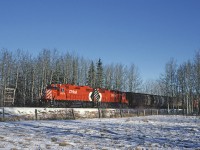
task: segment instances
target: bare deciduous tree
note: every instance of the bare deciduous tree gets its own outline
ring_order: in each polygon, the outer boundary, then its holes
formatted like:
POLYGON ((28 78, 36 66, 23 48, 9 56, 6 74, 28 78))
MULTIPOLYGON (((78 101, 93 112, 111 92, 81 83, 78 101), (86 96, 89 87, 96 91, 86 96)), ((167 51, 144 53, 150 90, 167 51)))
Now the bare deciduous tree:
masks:
POLYGON ((128 81, 128 91, 133 92, 138 92, 140 89, 140 87, 142 83, 142 79, 140 77, 138 69, 134 64, 131 64, 130 68, 129 69, 127 77, 128 81))

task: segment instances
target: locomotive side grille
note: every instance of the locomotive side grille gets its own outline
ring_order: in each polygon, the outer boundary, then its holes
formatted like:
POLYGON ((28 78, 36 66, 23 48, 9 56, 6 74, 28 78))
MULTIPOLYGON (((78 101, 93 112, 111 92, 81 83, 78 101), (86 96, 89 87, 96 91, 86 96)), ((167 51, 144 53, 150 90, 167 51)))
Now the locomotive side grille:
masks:
POLYGON ((52 90, 48 89, 47 91, 46 89, 46 98, 48 99, 52 99, 52 90))

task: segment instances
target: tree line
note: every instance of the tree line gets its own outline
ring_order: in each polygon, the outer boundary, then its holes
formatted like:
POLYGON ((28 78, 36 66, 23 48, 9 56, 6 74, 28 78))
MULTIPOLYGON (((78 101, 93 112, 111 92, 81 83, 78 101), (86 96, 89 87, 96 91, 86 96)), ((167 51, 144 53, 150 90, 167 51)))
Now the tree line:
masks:
POLYGON ((101 88, 132 92, 138 92, 159 95, 174 97, 174 101, 168 106, 173 109, 178 104, 189 113, 194 112, 194 103, 196 99, 199 103, 200 97, 200 51, 195 53, 193 60, 189 60, 178 65, 175 59, 171 59, 166 63, 164 72, 159 79, 148 81, 143 83, 137 67, 133 64, 127 66, 120 63, 114 64, 104 64, 100 58, 97 60, 89 60, 70 52, 60 53, 57 49, 52 50, 46 49, 41 50, 37 56, 34 56, 28 52, 21 50, 19 50, 12 52, 6 49, 0 49, 0 105, 2 106, 6 87, 12 87, 16 89, 15 101, 17 106, 28 106, 39 100, 44 88, 49 84, 54 83, 81 85, 87 85, 96 88, 101 88))
POLYGON ((37 101, 40 97, 44 88, 49 84, 54 83, 70 84, 79 85, 86 85, 90 86, 94 88, 104 88, 114 90, 138 92, 140 89, 142 82, 138 69, 133 63, 129 67, 122 64, 103 64, 102 60, 99 57, 99 60, 91 60, 81 57, 74 53, 69 52, 61 53, 57 49, 52 50, 46 49, 41 50, 37 56, 34 56, 28 52, 22 50, 18 50, 14 52, 12 52, 6 49, 1 49, 0 54, 0 99, 0 103, 2 107, 6 87, 12 87, 16 89, 15 101, 15 105, 20 106, 27 106, 31 105, 37 101))
POLYGON ((180 64, 177 64, 177 61, 173 58, 172 58, 166 63, 165 67, 165 71, 157 81, 153 81, 148 83, 145 85, 151 91, 145 91, 148 92, 152 94, 170 96, 170 97, 174 97, 174 101, 171 104, 170 108, 174 108, 178 102, 180 106, 186 111, 185 113, 189 114, 194 112, 194 111, 198 112, 200 110, 200 106, 197 104, 200 104, 200 51, 197 51, 195 54, 193 59, 191 60, 186 61, 180 64))

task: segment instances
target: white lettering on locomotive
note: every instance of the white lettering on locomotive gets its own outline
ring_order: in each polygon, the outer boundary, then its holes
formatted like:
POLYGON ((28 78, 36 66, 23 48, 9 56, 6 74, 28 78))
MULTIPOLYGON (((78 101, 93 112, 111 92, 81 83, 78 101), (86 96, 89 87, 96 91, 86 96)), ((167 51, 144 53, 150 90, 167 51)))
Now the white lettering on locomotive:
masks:
POLYGON ((69 90, 69 93, 72 94, 77 94, 77 91, 75 90, 69 90))

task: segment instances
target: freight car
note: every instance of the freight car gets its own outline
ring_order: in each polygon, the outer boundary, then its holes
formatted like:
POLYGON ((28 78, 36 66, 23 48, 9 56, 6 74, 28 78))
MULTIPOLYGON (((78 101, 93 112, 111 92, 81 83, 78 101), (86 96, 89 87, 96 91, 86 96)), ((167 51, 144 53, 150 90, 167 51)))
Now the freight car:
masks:
POLYGON ((105 108, 114 107, 127 107, 128 105, 128 101, 126 98, 126 94, 123 92, 119 91, 102 89, 98 88, 94 89, 88 86, 79 86, 67 84, 52 84, 48 86, 47 86, 43 93, 41 97, 40 103, 42 106, 65 107, 107 107, 105 108))
POLYGON ((173 99, 170 97, 165 96, 155 95, 140 93, 126 92, 126 97, 129 103, 129 107, 132 108, 143 108, 147 109, 150 108, 155 108, 159 109, 166 108, 164 109, 168 108, 168 106, 172 104, 173 99))

